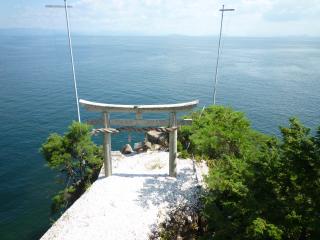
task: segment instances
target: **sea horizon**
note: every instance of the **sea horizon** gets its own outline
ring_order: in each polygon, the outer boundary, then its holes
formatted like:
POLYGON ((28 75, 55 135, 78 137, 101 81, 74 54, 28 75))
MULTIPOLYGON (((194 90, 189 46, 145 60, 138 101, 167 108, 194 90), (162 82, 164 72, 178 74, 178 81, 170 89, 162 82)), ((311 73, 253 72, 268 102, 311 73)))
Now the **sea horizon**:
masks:
MULTIPOLYGON (((71 32, 73 36, 101 37, 174 37, 207 38, 217 38, 220 36, 217 34, 203 34, 198 35, 186 34, 168 33, 154 34, 139 32, 105 32, 101 31, 93 32, 88 32, 74 31, 73 32, 71 28, 71 32)), ((67 34, 66 29, 64 30, 60 28, 59 29, 37 28, 5 28, 1 27, 0 30, 0 34, 8 34, 13 35, 17 34, 22 35, 39 35, 43 34, 44 36, 49 35, 56 35, 58 36, 67 34)), ((309 35, 305 34, 287 35, 248 35, 236 35, 224 34, 224 38, 240 38, 263 39, 285 39, 289 38, 298 39, 304 38, 315 39, 320 39, 320 35, 309 35)))

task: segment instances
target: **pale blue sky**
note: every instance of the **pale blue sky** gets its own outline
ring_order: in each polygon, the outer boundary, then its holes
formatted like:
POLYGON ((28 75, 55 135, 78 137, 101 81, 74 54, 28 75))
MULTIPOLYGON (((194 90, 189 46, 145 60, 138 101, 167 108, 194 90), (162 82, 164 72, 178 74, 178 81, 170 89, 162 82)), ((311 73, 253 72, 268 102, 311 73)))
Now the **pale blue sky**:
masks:
MULTIPOLYGON (((228 7, 236 8, 235 12, 226 13, 224 34, 233 36, 320 36, 320 0, 199 0, 69 0, 69 4, 75 6, 70 11, 70 18, 73 32, 77 32, 93 34, 132 34, 155 35, 180 34, 187 35, 217 35, 219 26, 220 14, 218 10, 223 3, 228 7)), ((37 28, 52 30, 65 30, 63 9, 45 9, 44 4, 63 4, 63 0, 15 0, 13 1, 2 1, 0 8, 0 28, 37 28)))

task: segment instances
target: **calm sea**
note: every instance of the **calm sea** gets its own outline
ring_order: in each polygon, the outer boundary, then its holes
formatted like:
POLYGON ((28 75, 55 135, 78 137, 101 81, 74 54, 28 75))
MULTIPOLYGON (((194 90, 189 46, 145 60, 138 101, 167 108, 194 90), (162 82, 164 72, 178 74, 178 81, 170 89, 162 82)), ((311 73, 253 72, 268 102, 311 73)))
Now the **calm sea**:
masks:
MULTIPOLYGON (((0 40, 0 239, 37 239, 50 227, 50 198, 59 188, 54 179, 54 172, 48 169, 38 150, 48 134, 54 132, 63 133, 72 120, 76 119, 76 112, 71 71, 66 36, 17 35, 2 34, 0 40)), ((80 98, 110 103, 123 103, 146 104, 182 102, 194 99, 200 99, 200 107, 212 103, 213 81, 217 43, 216 38, 204 37, 99 37, 78 36, 74 38, 74 51, 80 98)), ((245 112, 255 128, 269 134, 279 135, 278 125, 287 125, 288 117, 297 116, 308 126, 314 129, 320 122, 320 39, 304 38, 291 39, 287 38, 276 39, 270 38, 226 38, 223 43, 217 95, 217 102, 245 112)), ((127 140, 127 136, 123 134, 113 139, 113 149, 119 149, 127 140)), ((100 117, 95 114, 88 114, 82 109, 83 119, 100 117)), ((136 140, 142 136, 135 136, 136 140)))

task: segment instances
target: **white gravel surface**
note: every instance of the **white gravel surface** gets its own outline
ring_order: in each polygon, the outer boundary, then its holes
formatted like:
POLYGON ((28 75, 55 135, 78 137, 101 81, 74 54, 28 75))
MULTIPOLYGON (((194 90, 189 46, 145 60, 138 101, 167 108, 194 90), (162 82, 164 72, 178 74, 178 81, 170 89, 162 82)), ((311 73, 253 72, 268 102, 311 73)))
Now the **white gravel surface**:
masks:
POLYGON ((113 176, 106 178, 103 173, 103 168, 99 177, 93 184, 62 216, 46 233, 41 239, 45 240, 50 239, 69 240, 98 239, 119 240, 148 239, 150 234, 167 216, 168 211, 180 204, 192 204, 195 200, 197 190, 202 173, 205 173, 203 166, 199 167, 191 160, 182 160, 178 159, 178 174, 177 178, 168 177, 168 160, 169 156, 167 152, 156 152, 144 153, 127 156, 122 155, 118 152, 113 152, 113 176))

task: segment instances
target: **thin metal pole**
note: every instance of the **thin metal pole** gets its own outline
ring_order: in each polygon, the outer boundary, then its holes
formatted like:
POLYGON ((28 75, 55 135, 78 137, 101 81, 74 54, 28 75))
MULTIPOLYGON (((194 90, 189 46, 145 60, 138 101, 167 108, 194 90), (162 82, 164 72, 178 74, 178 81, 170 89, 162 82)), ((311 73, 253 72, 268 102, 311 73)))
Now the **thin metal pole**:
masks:
POLYGON ((77 88, 77 84, 75 71, 74 62, 72 46, 72 43, 70 31, 69 19, 68 12, 67 8, 68 8, 67 4, 67 0, 64 0, 65 15, 66 17, 67 28, 69 43, 70 55, 72 67, 73 78, 74 82, 74 86, 76 98, 77 110, 78 117, 78 121, 81 122, 80 112, 79 103, 78 93, 77 88))
POLYGON ((216 103, 216 96, 217 80, 218 68, 220 53, 221 37, 223 24, 224 10, 223 12, 224 8, 224 5, 222 5, 221 18, 220 26, 220 30, 218 46, 217 56, 215 72, 215 82, 214 86, 213 101, 214 106, 216 103))
POLYGON ((219 60, 220 56, 221 46, 221 40, 223 24, 224 14, 225 11, 234 11, 234 9, 226 9, 225 10, 224 5, 222 5, 222 9, 220 9, 221 13, 220 31, 219 36, 218 48, 217 52, 217 56, 215 72, 214 90, 213 97, 213 103, 215 106, 216 102, 216 94, 217 84, 218 78, 217 80, 218 70, 219 60))

